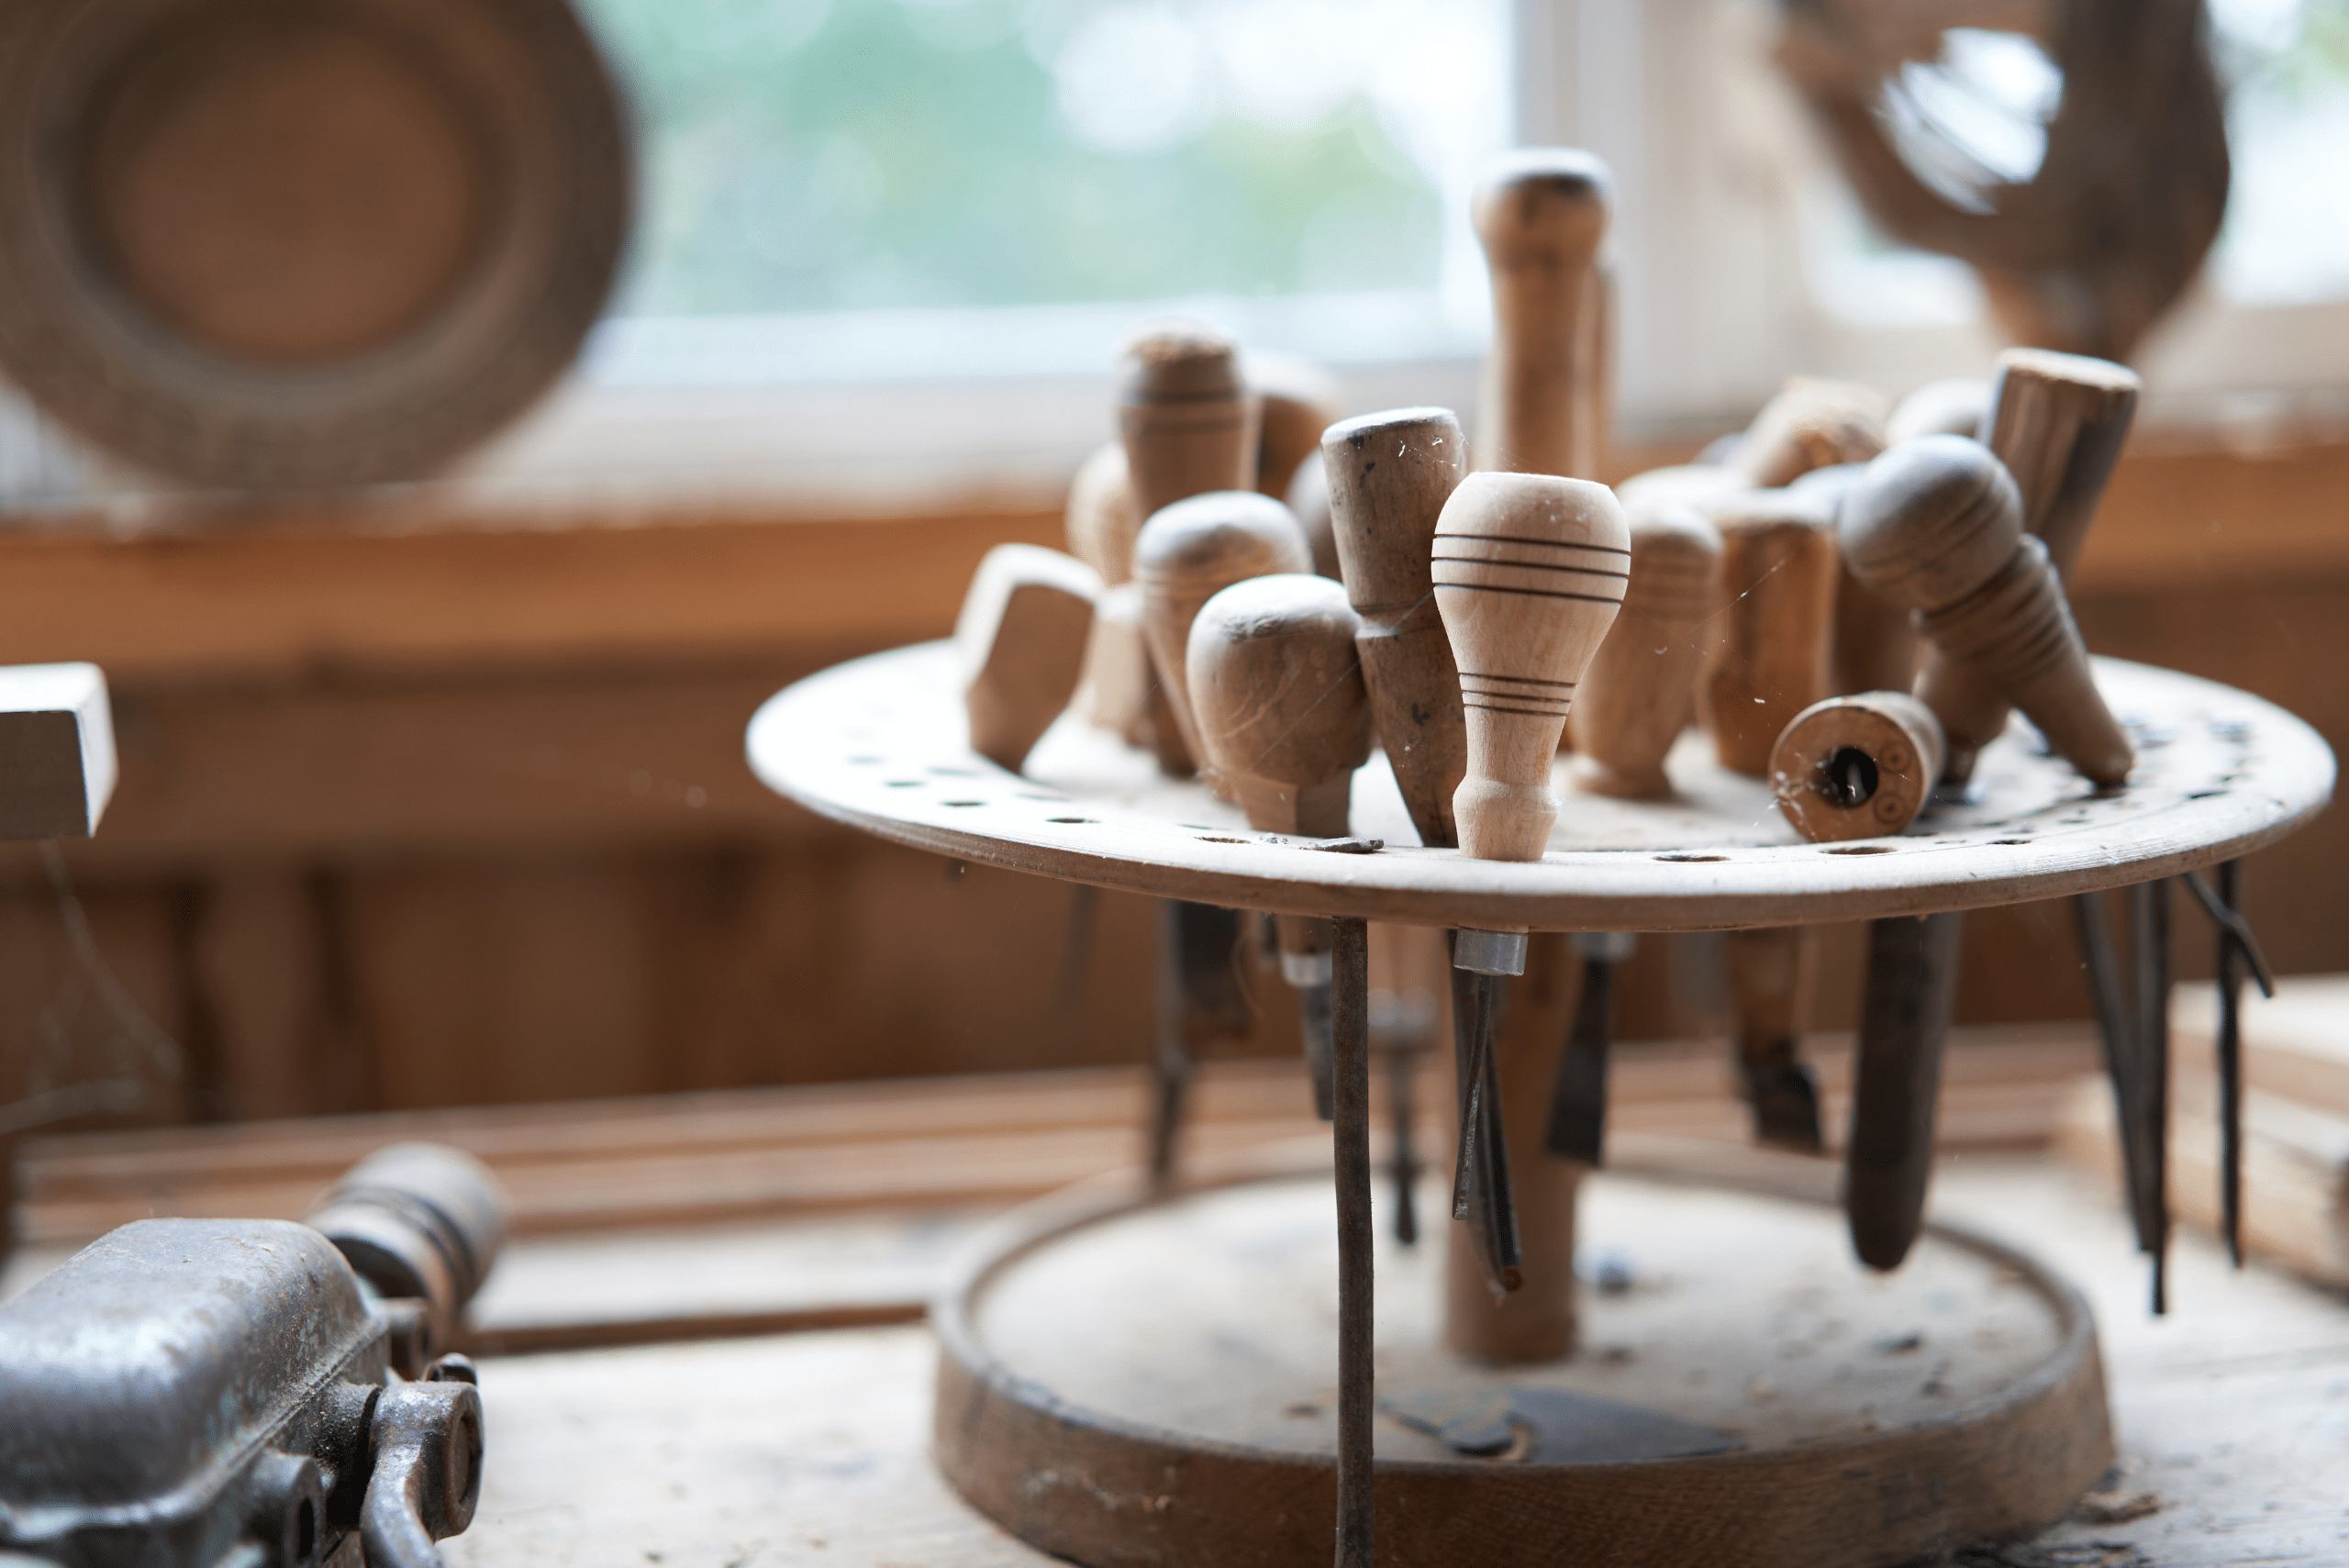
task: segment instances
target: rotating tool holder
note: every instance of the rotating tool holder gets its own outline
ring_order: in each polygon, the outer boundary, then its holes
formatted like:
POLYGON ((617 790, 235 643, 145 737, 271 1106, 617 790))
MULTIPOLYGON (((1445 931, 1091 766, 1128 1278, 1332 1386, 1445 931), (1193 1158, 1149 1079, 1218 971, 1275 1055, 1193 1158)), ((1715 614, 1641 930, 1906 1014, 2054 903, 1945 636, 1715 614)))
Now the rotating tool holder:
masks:
POLYGON ((432 1542, 467 1529, 481 1492, 483 1412, 470 1362, 436 1353, 495 1260, 505 1232, 505 1202, 488 1171, 459 1151, 409 1143, 383 1150, 349 1172, 308 1221, 146 1219, 115 1229, 0 1310, 0 1564, 171 1564, 177 1568, 436 1567, 442 1560, 432 1542))

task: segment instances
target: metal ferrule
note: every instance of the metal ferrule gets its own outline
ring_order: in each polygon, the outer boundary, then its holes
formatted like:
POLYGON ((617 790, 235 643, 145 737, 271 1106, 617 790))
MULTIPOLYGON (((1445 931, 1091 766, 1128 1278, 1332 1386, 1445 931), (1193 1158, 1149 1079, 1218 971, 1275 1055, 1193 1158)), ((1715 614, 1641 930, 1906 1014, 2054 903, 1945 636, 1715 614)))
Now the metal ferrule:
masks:
POLYGON ((1524 973, 1530 936, 1525 931, 1503 932, 1461 929, 1457 933, 1453 959, 1456 968, 1479 974, 1518 976, 1524 973))

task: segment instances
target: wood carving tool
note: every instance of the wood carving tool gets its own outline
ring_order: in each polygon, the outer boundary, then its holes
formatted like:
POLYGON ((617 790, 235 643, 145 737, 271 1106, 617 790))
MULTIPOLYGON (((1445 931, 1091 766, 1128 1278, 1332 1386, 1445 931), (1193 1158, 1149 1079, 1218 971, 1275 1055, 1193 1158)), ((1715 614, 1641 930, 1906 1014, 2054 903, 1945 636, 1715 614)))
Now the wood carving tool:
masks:
MULTIPOLYGON (((2002 352, 1982 427, 1986 443, 2006 466, 2020 494, 2023 531, 2041 539, 2058 581, 2067 581, 2131 425, 2143 384, 2133 371, 2107 361, 2021 348, 2002 352)), ((1939 651, 1928 651, 1917 690, 1951 725, 1952 751, 1944 765, 1949 782, 1960 784, 1970 779, 1979 747, 2004 730, 2009 708, 2002 695, 1979 674, 1956 666, 1939 651)))
POLYGON ((1705 509, 1722 538, 1718 638, 1701 678, 1702 717, 1713 735, 1720 765, 1754 777, 1765 776, 1776 740, 1797 714, 1826 696, 1837 555, 1831 513, 1821 501, 1793 491, 1749 491, 1719 499, 1705 509))
POLYGON ((1608 1069, 1614 1021, 1614 970, 1636 951, 1636 937, 1624 931, 1575 933, 1572 944, 1582 960, 1582 983, 1554 1084, 1544 1144, 1548 1153, 1595 1166, 1602 1164, 1608 1069))
MULTIPOLYGON (((1207 760, 1258 830, 1318 840, 1346 837, 1353 773, 1368 757, 1372 740, 1371 712, 1353 644, 1359 624, 1341 585, 1319 575, 1286 573, 1251 578, 1224 588, 1200 608, 1191 626, 1186 654, 1187 689, 1207 760)), ((1283 914, 1275 917, 1283 976, 1299 995, 1300 1022, 1319 1116, 1330 1118, 1331 922, 1328 918, 1283 914)))
POLYGON ((1789 378, 1780 392, 1760 411, 1724 465, 1754 489, 1782 488, 1813 469, 1870 461, 1885 449, 1886 399, 1875 389, 1855 384, 1798 376, 1789 378))
POLYGON ((1415 1068, 1418 1058, 1432 1043, 1437 1018, 1434 995, 1425 986, 1410 985, 1399 990, 1384 986, 1371 990, 1368 1005, 1373 1052, 1384 1058, 1387 1076, 1390 1135, 1390 1170, 1397 1241, 1408 1247, 1419 1240, 1415 1188, 1420 1167, 1415 1146, 1415 1068))
POLYGON ((1202 606, 1222 589, 1246 578, 1274 573, 1310 573, 1310 556, 1296 520, 1282 503, 1250 491, 1232 490, 1198 495, 1162 508, 1149 517, 1136 541, 1135 569, 1143 592, 1143 629, 1167 708, 1188 758, 1205 760, 1187 692, 1187 644, 1193 620, 1202 606))
POLYGON ((1142 629, 1143 596, 1139 583, 1126 582, 1103 589, 1096 600, 1079 688, 1074 704, 1089 724, 1119 736, 1130 744, 1147 750, 1152 744, 1150 695, 1157 681, 1142 629))
POLYGON ((1928 803, 1940 772, 1943 741, 1940 724, 1927 706, 1904 691, 1883 691, 1828 699, 1804 710, 1789 724, 1773 751, 1769 776, 1781 813, 1809 840, 1823 843, 1892 835, 1904 831, 1928 803))
POLYGON ((1195 1063, 1215 1040, 1242 1037, 1249 1028, 1251 1008, 1236 959, 1243 924, 1239 911, 1190 902, 1167 900, 1161 903, 1158 995, 1151 1062, 1152 1099, 1147 1142, 1147 1162, 1152 1183, 1163 1185, 1173 1176, 1195 1063))
POLYGON ((1630 579, 1618 617, 1584 675, 1567 721, 1575 755, 1568 776, 1579 789, 1629 798, 1664 798, 1673 792, 1663 762, 1689 717, 1698 671, 1706 658, 1705 624, 1714 608, 1722 550, 1720 532, 1697 510, 1685 505, 1626 507, 1631 540, 1630 579))
POLYGON ((1260 428, 1252 486, 1268 496, 1286 502, 1299 471, 1319 452, 1323 432, 1340 418, 1345 394, 1334 376, 1319 365, 1288 356, 1248 354, 1243 361, 1243 373, 1248 386, 1260 401, 1260 428))
POLYGON ((2243 1114, 2240 995, 2243 980, 2247 970, 2266 998, 2276 995, 2273 974, 2240 910, 2240 860, 2221 864, 2215 890, 2199 873, 2187 873, 2183 880, 2217 929, 2215 969, 2219 1018, 2214 1040, 2221 1141, 2221 1229, 2235 1268, 2243 1266, 2241 1219, 2243 1114))
POLYGON ((1009 543, 995 547, 983 558, 966 594, 954 632, 973 751, 1017 773, 1038 740, 1067 706, 1077 687, 1102 583, 1095 570, 1073 557, 1034 545, 1009 543))
MULTIPOLYGON (((1165 506, 1197 495, 1253 489, 1259 434, 1259 404, 1243 384, 1236 345, 1226 336, 1197 321, 1172 320, 1147 325, 1130 338, 1120 351, 1119 418, 1134 516, 1142 525, 1165 506)), ((1174 777, 1187 777, 1196 768, 1187 731, 1188 715, 1175 713, 1169 680, 1180 684, 1179 668, 1169 677, 1166 657, 1180 666, 1184 648, 1178 638, 1168 651, 1152 652, 1161 677, 1150 693, 1152 742, 1164 772, 1174 777)))
POLYGON ((1930 434, 1952 434, 1979 439, 1986 426, 1985 416, 1991 403, 1990 383, 1977 378, 1952 378, 1925 383, 1898 401, 1884 426, 1885 444, 1890 446, 1930 434))
MULTIPOLYGON (((1909 691, 1913 686, 1920 657, 1920 641, 1909 611, 1861 582, 1839 552, 1830 657, 1830 694, 1846 695, 1876 691, 1909 691)), ((1790 484, 1789 491, 1819 503, 1832 523, 1839 519, 1843 498, 1865 471, 1865 463, 1854 462, 1811 470, 1790 484)))
POLYGON ((1435 598, 1432 557, 1438 517, 1465 473, 1466 445, 1453 414, 1442 408, 1412 408, 1369 415, 1333 425, 1325 432, 1321 448, 1335 544, 1348 598, 1360 619, 1357 650, 1376 728, 1407 809, 1424 847, 1451 848, 1457 844, 1452 800, 1465 772, 1467 740, 1458 672, 1435 598))
POLYGON ((1487 362, 1474 464, 1477 470, 1595 478, 1603 415, 1603 284, 1596 263, 1612 202, 1611 178, 1603 161, 1589 152, 1568 149, 1531 149, 1509 154, 1479 184, 1472 199, 1472 218, 1491 269, 1496 332, 1487 362))
POLYGON ((1333 922, 1333 1162, 1339 1253, 1339 1388, 1335 1562, 1338 1568, 1375 1568, 1375 1262, 1369 1097, 1368 935, 1364 920, 1347 918, 1333 922))
POLYGON ((1109 441, 1091 454, 1074 475, 1064 508, 1063 526, 1069 552, 1095 569, 1106 585, 1114 586, 1130 580, 1132 542, 1143 519, 1131 487, 1124 442, 1109 441))
MULTIPOLYGON (((1705 508, 1721 532, 1723 548, 1717 633, 1699 687, 1701 712, 1722 767, 1766 777, 1776 739, 1799 713, 1826 696, 1837 557, 1831 513, 1823 497, 1792 490, 1742 492, 1719 499, 1705 508)), ((1816 1084, 1798 1054, 1816 940, 1809 928, 1730 932, 1726 946, 1742 1084, 1753 1111, 1757 1140, 1811 1151, 1822 1147, 1816 1084)))
MULTIPOLYGON (((1878 458, 1844 501, 1838 533, 1856 574, 1888 596, 1918 611, 1922 630, 1951 663, 1966 666, 2032 719, 2053 748, 2100 788, 2124 784, 2134 760, 2131 745, 2095 686, 2087 656, 2043 543, 2021 531, 2021 498, 2002 463, 1980 444, 1955 436, 1921 437, 1878 458)), ((1960 728, 1965 716, 1935 706, 1951 745, 1984 744, 1994 736, 1960 728)))
POLYGON ((1938 1092, 1944 1045, 1955 994, 1962 916, 1954 911, 1917 917, 1891 917, 1871 921, 1844 1183, 1844 1201, 1854 1251, 1865 1264, 1887 1272, 1901 1263, 1919 1234, 1932 1166, 1938 1092))
POLYGON ((2142 1249, 2151 1255, 2151 1312, 2155 1316, 2166 1315, 2166 1251, 2171 1230, 2167 1189, 2170 1061, 2169 1006, 2171 985, 2169 907, 2165 878, 2133 884, 2129 891, 2133 947, 2132 979, 2134 985, 2143 1160, 2134 1198, 2142 1249))
MULTIPOLYGON (((1462 851, 1475 859, 1524 862, 1542 859, 1559 807, 1548 786, 1551 766, 1576 684, 1614 619, 1627 584, 1631 558, 1629 528, 1611 492, 1596 484, 1545 475, 1476 473, 1462 481, 1440 514, 1433 552, 1435 595, 1458 667, 1466 721, 1468 770, 1453 798, 1462 851)), ((1478 1102, 1497 1095, 1492 1063, 1496 978, 1524 973, 1526 932, 1462 929, 1454 940, 1454 966, 1475 976, 1461 1040, 1464 1115, 1454 1187, 1455 1218, 1464 1211, 1477 1152, 1478 1102)))
POLYGON ((1335 580, 1341 580, 1341 570, 1337 550, 1326 471, 1318 450, 1297 469, 1285 500, 1307 539, 1316 573, 1335 580))

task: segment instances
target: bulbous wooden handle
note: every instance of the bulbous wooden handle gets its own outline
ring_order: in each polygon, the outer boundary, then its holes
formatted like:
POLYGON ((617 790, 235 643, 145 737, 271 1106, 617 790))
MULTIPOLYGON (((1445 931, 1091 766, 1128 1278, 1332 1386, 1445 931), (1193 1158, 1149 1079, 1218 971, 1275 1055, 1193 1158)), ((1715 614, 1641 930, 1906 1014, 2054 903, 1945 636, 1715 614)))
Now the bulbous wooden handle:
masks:
POLYGON ((1452 800, 1466 768, 1466 733, 1456 668, 1433 594, 1432 550, 1438 517, 1465 472, 1466 448, 1458 421, 1446 408, 1412 408, 1369 415, 1330 426, 1321 445, 1332 531, 1348 598, 1362 622, 1356 643, 1376 726, 1407 808, 1424 846, 1451 847, 1457 842, 1452 800))
POLYGON ((1201 606, 1223 588, 1247 578, 1276 573, 1309 573, 1311 557, 1299 528, 1285 505, 1252 491, 1233 490, 1198 495, 1163 508, 1147 520, 1136 539, 1135 572, 1143 594, 1143 629, 1170 717, 1190 758, 1205 759, 1187 691, 1186 654, 1192 623, 1201 606))
POLYGON ((1691 506, 1627 507, 1631 543, 1630 579, 1618 617, 1585 673, 1567 721, 1575 755, 1568 776, 1579 788, 1610 795, 1657 799, 1672 793, 1663 762, 1689 717, 1696 676, 1707 651, 1702 628, 1713 610, 1722 551, 1720 530, 1691 506))
POLYGON ((1898 834, 1921 812, 1941 773, 1944 743, 1942 727, 1925 703, 1905 692, 1881 691, 1828 699, 1803 711, 1787 727, 1774 751, 1769 776, 1781 813, 1811 841, 1833 841, 1898 834))
POLYGON ((1886 448, 1887 403, 1881 393, 1862 384, 1794 376, 1761 411, 1747 429, 1727 465, 1756 488, 1780 488, 1816 469, 1872 460, 1886 448))
POLYGON ((1508 155, 1479 184, 1472 199, 1472 217, 1491 269, 1495 317, 1475 461, 1477 469, 1591 477, 1596 470, 1604 395, 1605 289, 1596 264, 1611 208, 1612 179, 1602 159, 1576 149, 1533 149, 1508 155))
POLYGON ((1191 624, 1186 651, 1187 686, 1206 757, 1259 830, 1321 838, 1345 835, 1353 773, 1368 758, 1372 735, 1370 704, 1354 647, 1358 622, 1341 585, 1317 574, 1282 573, 1250 578, 1226 587, 1208 599, 1191 624))
MULTIPOLYGON (((1918 612, 1919 623, 1941 655, 2024 711, 2059 753, 2102 788, 2124 783, 2134 758, 2130 744, 2094 685, 2083 646, 2043 543, 2022 533, 2021 497, 2012 477, 1987 448, 1965 438, 1933 435, 1887 451, 1844 500, 1839 529, 1846 557, 1860 578, 1918 612)), ((1967 714, 1935 706, 1951 743, 1979 747, 1996 737, 1971 730, 1967 714)))
POLYGON ((1453 799, 1462 851, 1477 859, 1538 861, 1544 851, 1558 806, 1548 787, 1550 768, 1576 685, 1616 616, 1629 579, 1631 535, 1611 491, 1597 484, 1543 475, 1476 473, 1464 480, 1443 506, 1435 537, 1432 572, 1436 598, 1458 667, 1466 721, 1468 771, 1453 799))
POLYGON ((958 618, 955 639, 962 661, 972 750, 1009 770, 1018 772, 1035 743, 1069 703, 1078 683, 1101 585, 1097 573, 1074 558, 1030 544, 997 545, 981 560, 958 618))
MULTIPOLYGON (((2001 353, 1982 420, 1983 439, 2014 478, 2021 499, 2023 530, 2043 539, 2058 578, 2065 580, 2082 545, 2132 419, 2143 384, 2135 373, 2112 361, 2037 349, 2012 349, 2001 353)), ((1954 734, 1996 736, 2005 726, 2008 703, 1976 675, 1940 656, 1928 656, 1918 690, 1941 710, 1960 717, 1954 734)), ((1961 782, 1971 776, 1976 741, 1953 745, 1947 763, 1949 776, 1961 782)))

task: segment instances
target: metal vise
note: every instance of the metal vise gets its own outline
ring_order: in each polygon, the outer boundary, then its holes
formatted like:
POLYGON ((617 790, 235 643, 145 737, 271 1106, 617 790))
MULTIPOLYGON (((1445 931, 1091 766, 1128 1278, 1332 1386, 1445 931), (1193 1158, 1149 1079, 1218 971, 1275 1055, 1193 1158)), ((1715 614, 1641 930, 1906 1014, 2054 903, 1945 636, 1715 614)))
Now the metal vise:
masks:
POLYGON ((436 1145, 404 1144, 383 1150, 346 1173, 306 1225, 264 1220, 148 1219, 117 1229, 0 1308, 0 1568, 439 1568, 436 1541, 468 1528, 480 1493, 483 1414, 471 1363, 457 1354, 435 1358, 503 1244, 506 1204, 491 1174, 469 1155, 436 1145))

